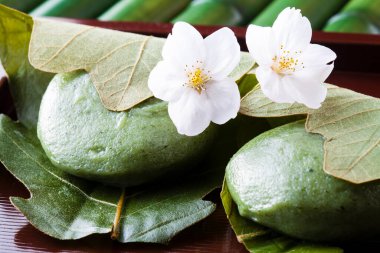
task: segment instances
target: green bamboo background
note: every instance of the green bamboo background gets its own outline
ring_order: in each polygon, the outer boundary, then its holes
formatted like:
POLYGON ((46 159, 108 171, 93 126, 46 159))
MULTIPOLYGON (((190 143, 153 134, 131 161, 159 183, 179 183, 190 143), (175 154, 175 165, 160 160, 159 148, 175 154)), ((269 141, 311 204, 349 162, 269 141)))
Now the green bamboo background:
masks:
POLYGON ((250 23, 263 26, 270 26, 282 10, 287 7, 293 7, 301 9, 303 14, 308 17, 314 30, 321 30, 334 32, 380 34, 380 0, 103 0, 99 1, 87 0, 0 0, 0 3, 35 16, 49 16, 105 20, 106 21, 131 21, 154 22, 170 22, 185 21, 192 24, 207 25, 246 26, 250 23))

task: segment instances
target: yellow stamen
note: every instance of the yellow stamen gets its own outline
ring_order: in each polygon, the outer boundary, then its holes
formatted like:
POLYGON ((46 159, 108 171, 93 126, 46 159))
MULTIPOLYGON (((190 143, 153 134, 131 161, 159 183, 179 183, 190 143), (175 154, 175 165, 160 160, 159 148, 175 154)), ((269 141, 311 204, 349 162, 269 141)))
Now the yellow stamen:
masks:
POLYGON ((188 78, 188 86, 195 89, 199 94, 206 89, 205 83, 206 84, 210 79, 210 77, 203 72, 205 72, 204 69, 200 68, 195 68, 195 69, 187 74, 188 78))
POLYGON ((192 86, 199 86, 203 84, 204 82, 203 78, 202 77, 202 70, 198 68, 192 73, 191 78, 191 82, 192 86))
MULTIPOLYGON (((275 56, 271 59, 273 60, 272 70, 281 75, 290 74, 293 72, 295 72, 296 68, 299 64, 303 65, 302 61, 300 64, 299 60, 288 54, 292 53, 288 50, 283 50, 284 46, 282 44, 280 47, 281 51, 282 49, 282 53, 281 57, 275 56)), ((300 51, 295 51, 295 54, 300 53, 302 52, 300 51)))

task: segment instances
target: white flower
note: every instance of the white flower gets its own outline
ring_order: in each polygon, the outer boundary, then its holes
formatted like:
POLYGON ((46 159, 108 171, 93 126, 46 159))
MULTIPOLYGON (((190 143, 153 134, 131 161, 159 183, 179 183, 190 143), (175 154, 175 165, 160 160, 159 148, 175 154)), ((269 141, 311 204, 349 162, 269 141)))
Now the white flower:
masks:
POLYGON ((194 27, 184 22, 179 22, 174 25, 172 32, 168 37, 162 51, 163 60, 158 63, 149 75, 148 85, 154 96, 168 102, 169 115, 180 134, 191 136, 198 135, 206 129, 211 121, 217 124, 223 124, 236 116, 240 106, 240 95, 236 82, 227 76, 238 64, 240 60, 240 47, 233 32, 227 28, 220 29, 204 39, 194 27))
POLYGON ((307 107, 315 109, 320 107, 326 97, 327 89, 323 83, 332 71, 333 65, 336 55, 332 50, 323 46, 315 44, 310 44, 312 33, 312 29, 309 20, 301 15, 300 11, 293 8, 286 8, 279 14, 272 27, 262 27, 254 25, 250 25, 247 30, 246 39, 247 45, 250 53, 259 66, 256 70, 256 75, 263 92, 267 97, 275 102, 282 103, 290 103, 297 102, 305 104, 307 107))

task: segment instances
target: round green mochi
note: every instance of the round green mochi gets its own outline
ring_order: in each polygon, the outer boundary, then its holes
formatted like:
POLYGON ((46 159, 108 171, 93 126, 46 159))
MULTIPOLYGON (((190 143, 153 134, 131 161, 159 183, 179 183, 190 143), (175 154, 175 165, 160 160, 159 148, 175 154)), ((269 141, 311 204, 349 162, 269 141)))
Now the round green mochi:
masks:
POLYGON ((240 215, 287 235, 298 238, 316 241, 368 240, 372 239, 379 240, 380 232, 380 182, 378 181, 357 185, 332 177, 323 171, 323 137, 317 134, 306 133, 303 120, 282 126, 271 130, 253 139, 239 150, 233 157, 227 166, 226 175, 226 181, 232 197, 238 207, 240 215))
POLYGON ((215 126, 211 126, 203 133, 195 137, 189 137, 178 134, 176 129, 168 115, 166 103, 153 98, 125 112, 113 112, 106 109, 102 104, 95 88, 91 82, 88 74, 84 72, 73 72, 54 76, 43 97, 40 108, 37 132, 43 148, 53 164, 68 173, 84 178, 103 182, 109 184, 128 186, 138 185, 167 175, 171 173, 176 173, 197 163, 207 151, 214 138, 215 132, 215 126))

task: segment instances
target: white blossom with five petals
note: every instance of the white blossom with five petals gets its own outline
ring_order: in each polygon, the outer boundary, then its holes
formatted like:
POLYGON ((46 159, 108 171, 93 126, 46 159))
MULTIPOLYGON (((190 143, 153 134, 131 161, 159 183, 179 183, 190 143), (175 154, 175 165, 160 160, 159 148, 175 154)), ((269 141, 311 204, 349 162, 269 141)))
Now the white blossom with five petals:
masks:
POLYGON ((282 103, 289 103, 298 102, 304 104, 310 108, 317 109, 325 99, 327 94, 327 87, 323 83, 332 71, 336 54, 328 48, 317 44, 310 44, 312 33, 312 29, 309 20, 301 15, 300 10, 292 8, 286 8, 279 14, 272 27, 262 27, 254 25, 249 25, 246 36, 246 40, 249 51, 251 55, 259 65, 256 70, 256 76, 263 92, 268 98, 275 102, 282 103))
POLYGON ((228 76, 240 61, 240 47, 232 30, 223 28, 215 32, 204 39, 194 27, 184 22, 178 22, 173 27, 172 33, 168 37, 162 51, 163 60, 158 63, 149 75, 148 85, 154 96, 168 102, 168 109, 169 115, 180 134, 191 136, 198 135, 208 127, 211 121, 217 124, 224 124, 230 119, 236 117, 240 106, 240 94, 236 83, 228 76))

